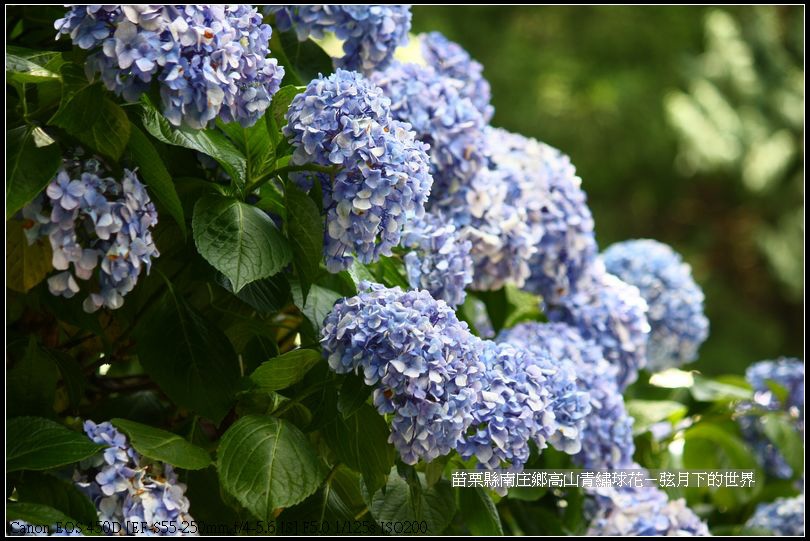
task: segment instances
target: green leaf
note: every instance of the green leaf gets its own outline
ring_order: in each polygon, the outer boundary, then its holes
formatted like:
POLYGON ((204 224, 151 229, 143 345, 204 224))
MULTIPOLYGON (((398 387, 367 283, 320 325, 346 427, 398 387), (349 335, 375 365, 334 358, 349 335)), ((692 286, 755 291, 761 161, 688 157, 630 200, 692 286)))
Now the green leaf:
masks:
POLYGON ((287 124, 286 117, 289 107, 294 97, 306 89, 302 86, 287 85, 280 88, 278 92, 273 96, 270 106, 270 110, 267 116, 268 120, 268 130, 273 141, 274 145, 278 145, 279 141, 283 139, 281 132, 282 128, 287 124))
POLYGON ((246 166, 248 185, 252 184, 271 171, 275 162, 275 145, 271 140, 266 122, 259 121, 249 128, 242 127, 238 122, 224 123, 220 121, 218 125, 246 158, 246 166))
POLYGON ((500 519, 495 505, 492 499, 484 489, 479 487, 463 489, 459 491, 459 507, 465 519, 465 524, 472 535, 480 536, 503 535, 503 531, 500 519))
POLYGON ((218 162, 238 186, 245 186, 247 171, 247 163, 246 159, 224 134, 214 130, 196 130, 174 127, 169 122, 151 103, 148 98, 143 97, 141 101, 143 108, 142 120, 144 128, 153 136, 161 142, 194 150, 209 156, 218 162))
POLYGON ((333 422, 324 427, 323 434, 327 443, 339 460, 351 468, 361 473, 368 490, 373 493, 385 484, 385 477, 389 472, 394 463, 395 451, 392 445, 388 443, 389 429, 383 417, 371 406, 363 404, 354 414, 345 419, 341 416, 336 416, 333 422))
POLYGON ((311 40, 299 41, 294 31, 274 32, 271 37, 270 46, 273 56, 279 59, 279 63, 285 67, 284 83, 306 84, 321 75, 327 76, 333 72, 332 59, 321 47, 311 40))
POLYGON ((283 273, 280 273, 274 276, 254 281, 244 286, 238 293, 234 293, 229 280, 223 274, 221 282, 224 288, 233 293, 241 300, 260 312, 267 313, 274 313, 280 311, 292 301, 290 285, 283 273))
POLYGON ((404 267, 401 261, 391 257, 382 256, 379 261, 369 266, 369 268, 376 278, 376 281, 388 287, 394 287, 398 286, 406 290, 410 288, 407 280, 404 274, 404 267))
POLYGON ((52 475, 38 472, 26 472, 22 477, 21 481, 15 484, 19 502, 47 505, 79 521, 87 524, 95 522, 98 518, 97 510, 94 505, 86 495, 79 490, 75 484, 52 475))
POLYGON ((6 222, 6 284, 8 288, 24 293, 30 290, 44 279, 53 270, 52 261, 52 251, 49 239, 39 239, 30 246, 25 236, 24 225, 22 221, 13 219, 6 222))
POLYGON ((369 269, 363 264, 356 260, 355 259, 347 271, 355 283, 355 288, 362 281, 369 281, 374 282, 376 279, 369 269))
POLYGON ((218 449, 218 471, 222 488, 260 520, 273 520, 277 509, 292 506, 304 500, 318 488, 325 475, 323 466, 306 436, 289 422, 267 416, 249 415, 235 422, 223 436, 218 449))
POLYGON ((386 486, 374 493, 369 508, 374 519, 380 522, 426 521, 428 528, 428 534, 433 535, 441 534, 451 522, 456 512, 455 499, 449 482, 443 481, 430 488, 423 487, 422 490, 412 491, 406 481, 402 478, 394 467, 389 474, 386 486))
POLYGON ((312 284, 305 303, 304 301, 301 286, 297 283, 292 283, 292 287, 293 301, 312 324, 317 333, 319 331, 325 318, 339 299, 344 298, 341 294, 316 284, 312 284))
POLYGON ((6 200, 6 219, 8 219, 40 193, 55 176, 61 164, 61 152, 59 147, 56 143, 45 131, 38 127, 28 126, 21 126, 7 131, 6 156, 7 161, 6 200))
POLYGON ((193 444, 176 434, 147 425, 124 419, 115 418, 111 420, 112 424, 129 436, 131 445, 142 455, 152 459, 168 463, 179 468, 193 470, 206 468, 212 463, 211 458, 205 450, 193 444))
POLYGON ((793 471, 792 478, 800 478, 803 472, 804 460, 802 433, 796 429, 796 421, 783 411, 764 414, 759 420, 766 436, 774 444, 793 471))
POLYGON ((485 303, 489 317, 495 333, 498 333, 505 325, 510 313, 510 304, 507 297, 506 288, 502 288, 496 291, 478 291, 474 294, 485 303))
POLYGON ((71 406, 76 409, 79 405, 83 396, 86 385, 85 377, 80 364, 70 355, 66 352, 57 350, 47 350, 49 354, 58 367, 61 374, 63 384, 66 389, 71 406))
POLYGON ((37 415, 48 417, 53 415, 54 400, 59 373, 56 365, 51 357, 37 345, 35 338, 31 335, 25 355, 8 373, 8 412, 9 416, 30 415, 37 415))
POLYGON ((679 402, 664 400, 639 400, 635 399, 626 401, 627 410, 629 415, 634 418, 633 430, 634 434, 641 434, 649 430, 652 425, 662 421, 668 421, 673 424, 677 423, 687 412, 687 407, 679 402))
POLYGON ((77 523, 74 519, 66 515, 62 512, 48 505, 33 503, 24 503, 11 501, 6 503, 6 521, 22 520, 31 524, 49 527, 59 524, 64 525, 68 523, 77 523))
POLYGON ((147 372, 175 404, 190 408, 217 423, 223 418, 233 404, 240 376, 237 357, 224 333, 207 321, 170 288, 160 301, 146 314, 135 333, 139 360, 147 372))
POLYGON ((143 179, 149 191, 165 208, 177 223, 185 236, 186 232, 186 227, 183 209, 172 179, 159 154, 144 133, 136 127, 132 125, 128 147, 143 179))
POLYGON ((49 124, 61 127, 92 149, 116 161, 119 159, 128 142, 131 129, 130 123, 122 108, 106 97, 100 83, 95 83, 87 85, 64 99, 55 115, 50 119, 49 124))
POLYGON ((287 218, 285 223, 287 236, 292 247, 293 257, 305 301, 311 284, 316 280, 321 271, 320 264, 323 258, 323 220, 317 207, 311 199, 292 182, 287 182, 285 192, 286 198, 287 218))
POLYGON ((735 400, 743 400, 753 398, 753 393, 749 385, 743 382, 736 384, 728 383, 705 377, 698 375, 694 375, 694 384, 690 387, 690 391, 695 400, 706 402, 723 402, 735 400))
POLYGON ((366 402, 372 391, 372 387, 366 385, 363 377, 355 374, 347 374, 344 378, 340 390, 338 400, 338 408, 344 419, 351 416, 366 402))
POLYGON ((200 199, 195 206, 192 224, 195 242, 199 252, 210 264, 225 275, 230 281, 237 293, 248 283, 277 274, 291 259, 291 252, 286 240, 281 234, 272 221, 263 211, 234 199, 216 195, 209 195, 200 199))
POLYGON ((104 448, 90 441, 85 435, 70 430, 58 423, 38 417, 16 417, 7 422, 6 440, 7 444, 6 465, 7 472, 22 470, 45 470, 74 463, 92 456, 104 448))
POLYGON ((253 382, 263 389, 272 391, 284 389, 300 381, 311 368, 322 359, 321 354, 317 351, 310 349, 296 349, 261 364, 250 377, 253 382))
POLYGON ((6 46, 6 74, 8 79, 20 83, 36 83, 60 81, 62 76, 58 73, 44 67, 56 58, 60 57, 61 53, 45 51, 36 51, 14 46, 6 46))
POLYGON ((187 486, 186 496, 190 504, 189 515, 196 517, 204 517, 212 526, 216 524, 233 524, 239 517, 237 511, 223 499, 217 473, 215 468, 211 467, 206 469, 187 472, 183 480, 187 486))
MULTIPOLYGON (((343 465, 339 465, 331 471, 324 484, 323 488, 314 494, 302 503, 284 511, 279 520, 297 522, 307 528, 309 523, 324 530, 316 530, 320 533, 335 535, 352 533, 355 518, 366 513, 366 505, 360 487, 360 475, 343 465)), ((308 530, 300 533, 306 533, 314 530, 308 530)))

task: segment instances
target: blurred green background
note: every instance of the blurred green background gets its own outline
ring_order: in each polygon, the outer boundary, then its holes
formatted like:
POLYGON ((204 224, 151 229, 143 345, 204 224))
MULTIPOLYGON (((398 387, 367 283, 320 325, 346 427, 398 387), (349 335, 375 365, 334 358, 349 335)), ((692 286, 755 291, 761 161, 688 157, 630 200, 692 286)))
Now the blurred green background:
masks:
POLYGON ((438 30, 467 49, 484 67, 484 74, 491 84, 496 112, 492 124, 542 140, 570 155, 583 181, 596 222, 597 237, 602 247, 623 239, 649 237, 668 243, 686 257, 706 294, 706 308, 713 329, 697 363, 691 366, 709 374, 740 373, 753 361, 785 355, 803 357, 803 142, 804 90, 803 7, 496 7, 414 6, 414 32, 438 30))

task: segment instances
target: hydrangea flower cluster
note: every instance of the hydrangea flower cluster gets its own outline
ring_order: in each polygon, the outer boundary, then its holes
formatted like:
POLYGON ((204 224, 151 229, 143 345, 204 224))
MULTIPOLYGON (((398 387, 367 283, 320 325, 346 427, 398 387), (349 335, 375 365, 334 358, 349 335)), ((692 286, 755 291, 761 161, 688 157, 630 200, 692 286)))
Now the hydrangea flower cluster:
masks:
POLYGON ((603 264, 597 260, 590 268, 588 275, 582 280, 579 288, 562 299, 559 305, 545 305, 550 320, 569 324, 577 328, 583 338, 592 340, 601 347, 605 358, 618 369, 618 383, 620 392, 637 379, 638 371, 646 365, 646 345, 650 328, 646 315, 647 305, 636 287, 629 285, 605 271, 603 264))
POLYGON ((225 122, 238 121, 244 126, 252 125, 262 116, 280 85, 284 72, 275 59, 268 58, 271 27, 262 23, 262 17, 251 5, 73 5, 63 18, 56 21, 57 37, 68 34, 78 47, 92 52, 87 61, 88 76, 98 72, 107 88, 133 102, 147 90, 154 78, 159 82, 164 114, 175 126, 184 125, 195 129, 204 128, 218 116, 225 122))
POLYGON ((405 256, 404 261, 410 286, 415 289, 425 289, 436 299, 444 301, 452 307, 462 304, 466 297, 465 289, 472 281, 473 262, 470 256, 471 242, 460 239, 454 225, 446 220, 440 214, 426 213, 423 218, 410 222, 407 226, 401 244, 410 250, 405 256))
POLYGON ((152 259, 159 255, 150 231, 157 224, 157 214, 146 190, 134 171, 124 170, 124 176, 120 182, 108 176, 100 163, 94 159, 82 160, 65 160, 62 167, 43 193, 23 210, 27 239, 30 244, 40 238, 48 237, 53 252, 52 265, 60 272, 47 280, 51 294, 70 298, 80 291, 76 279, 89 280, 98 271, 99 291, 91 293, 84 301, 84 311, 93 312, 102 307, 116 309, 122 306, 124 296, 133 289, 143 268, 149 273, 152 259))
POLYGON ((587 535, 612 536, 622 537, 627 536, 709 536, 708 526, 688 507, 683 499, 669 501, 665 492, 655 487, 637 488, 609 489, 596 498, 598 510, 590 525, 587 535))
MULTIPOLYGON (((501 333, 499 339, 534 352, 543 352, 557 366, 571 366, 570 371, 576 374, 577 400, 571 400, 573 414, 567 416, 570 421, 566 429, 570 432, 569 442, 576 442, 576 447, 571 447, 574 461, 586 469, 616 469, 627 468, 632 462, 635 449, 632 432, 633 420, 627 413, 623 398, 617 386, 617 369, 605 360, 600 347, 591 340, 585 340, 575 328, 562 323, 547 323, 525 322, 501 333), (590 412, 579 404, 582 397, 589 397, 590 412)), ((559 423, 560 414, 556 412, 559 423)))
POLYGON ((445 199, 466 184, 485 163, 485 145, 483 131, 486 121, 467 96, 463 94, 464 87, 462 81, 445 76, 432 67, 415 64, 394 63, 384 71, 374 73, 371 78, 391 100, 391 111, 396 119, 410 123, 420 140, 430 145, 431 171, 434 178, 434 198, 445 199))
POLYGON ((546 441, 556 426, 552 403, 553 398, 547 385, 550 372, 543 369, 530 352, 516 348, 507 343, 498 344, 485 340, 482 344, 482 359, 486 369, 479 398, 475 402, 472 410, 473 418, 472 426, 459 445, 458 450, 464 460, 474 456, 482 467, 496 469, 507 466, 520 471, 530 455, 529 441, 534 440, 540 449, 546 448, 546 441))
POLYGON ((708 338, 709 324, 703 309, 704 294, 692 277, 690 266, 682 261, 681 257, 667 245, 651 239, 640 239, 621 242, 608 247, 602 255, 607 271, 629 284, 637 287, 649 308, 647 315, 651 328, 647 349, 648 365, 651 370, 660 370, 681 365, 696 360, 699 346, 708 338))
POLYGON ((438 31, 419 35, 422 54, 426 64, 433 66, 443 75, 461 81, 460 88, 464 96, 469 98, 482 115, 485 123, 489 123, 494 113, 494 109, 491 105, 491 91, 489 83, 483 76, 483 66, 472 58, 461 46, 449 40, 438 31))
POLYGON ((145 463, 135 450, 128 444, 126 437, 108 422, 97 424, 89 420, 84 423, 84 431, 94 443, 107 446, 102 454, 84 461, 74 473, 74 482, 96 505, 101 523, 123 525, 129 536, 140 532, 126 530, 128 524, 144 522, 158 527, 152 533, 156 535, 177 535, 183 532, 171 531, 171 525, 178 531, 182 526, 182 522, 193 520, 188 514, 189 502, 184 494, 185 486, 178 482, 177 476, 169 464, 145 463))
POLYGON ((332 185, 324 188, 326 218, 325 247, 327 268, 334 273, 351 266, 353 251, 362 263, 374 262, 382 255, 391 255, 391 249, 399 244, 402 229, 407 221, 422 216, 432 183, 426 145, 416 140, 410 125, 391 119, 390 100, 384 96, 381 90, 358 73, 339 69, 331 76, 318 78, 309 83, 305 91, 294 98, 288 111, 284 134, 294 147, 293 162, 300 165, 309 163, 337 169, 332 185))
POLYGON ((493 167, 508 173, 516 206, 525 209, 527 222, 534 231, 533 237, 537 239, 536 248, 528 262, 530 273, 523 289, 540 295, 549 302, 553 302, 574 290, 596 256, 597 248, 594 233, 594 222, 579 178, 569 158, 556 149, 536 140, 495 128, 489 128, 486 133, 488 150, 493 167))
POLYGON ((796 430, 804 434, 804 363, 798 359, 782 358, 774 361, 761 361, 750 366, 746 372, 746 379, 751 385, 754 391, 753 403, 740 404, 738 420, 742 434, 751 447, 760 463, 768 473, 778 478, 787 479, 793 477, 793 471, 779 450, 767 436, 761 419, 755 410, 774 411, 786 411, 795 421, 796 430), (775 384, 785 389, 787 393, 783 403, 772 388, 771 384, 775 384))
POLYGON ((328 32, 334 33, 337 38, 343 41, 344 57, 335 60, 336 66, 348 69, 367 73, 373 70, 384 68, 392 59, 396 48, 407 43, 411 24, 410 5, 299 5, 275 6, 266 6, 266 12, 275 14, 276 24, 281 31, 294 29, 299 40, 303 41, 310 37, 320 39, 328 32))
POLYGON ((805 532, 804 516, 805 512, 804 494, 790 498, 780 498, 772 502, 759 504, 753 515, 746 523, 747 528, 767 531, 776 536, 804 536, 805 532))
POLYGON ((330 367, 337 373, 362 372, 367 385, 374 386, 373 401, 380 414, 394 414, 389 441, 397 448, 404 462, 414 465, 420 458, 429 461, 454 449, 473 419, 471 409, 479 391, 484 368, 477 355, 478 341, 447 304, 433 299, 427 291, 403 291, 398 288, 388 289, 378 284, 360 282, 360 295, 339 301, 324 321, 321 342, 330 367))

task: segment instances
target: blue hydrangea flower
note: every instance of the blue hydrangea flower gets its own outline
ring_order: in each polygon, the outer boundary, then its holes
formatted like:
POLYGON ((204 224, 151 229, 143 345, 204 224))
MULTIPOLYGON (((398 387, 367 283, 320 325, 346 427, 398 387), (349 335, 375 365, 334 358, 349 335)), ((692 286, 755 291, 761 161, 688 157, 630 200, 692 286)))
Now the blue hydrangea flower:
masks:
POLYGON ((466 184, 485 163, 485 143, 483 129, 486 123, 483 117, 467 96, 462 94, 463 86, 460 81, 444 76, 431 67, 414 64, 393 63, 388 69, 372 74, 372 79, 391 100, 391 110, 394 117, 411 124, 419 139, 430 145, 431 171, 434 178, 434 198, 446 198, 466 184))
POLYGON ((146 190, 134 171, 125 170, 121 181, 108 177, 98 161, 90 160, 66 160, 54 179, 40 196, 23 210, 29 244, 47 236, 53 250, 52 263, 55 270, 62 271, 47 279, 51 294, 70 298, 80 291, 76 279, 89 280, 97 274, 99 290, 92 292, 84 301, 84 310, 91 313, 102 307, 113 309, 122 307, 124 296, 133 289, 142 270, 150 271, 152 259, 160 255, 150 234, 157 221, 157 214, 146 190))
POLYGON ((378 88, 358 73, 338 69, 334 75, 313 80, 303 92, 294 98, 289 109, 284 133, 294 147, 293 162, 299 164, 311 163, 338 168, 337 173, 327 181, 322 176, 326 223, 324 246, 328 270, 337 272, 351 265, 354 253, 361 262, 369 263, 391 253, 392 248, 399 244, 402 230, 407 221, 421 217, 432 185, 426 145, 418 141, 409 125, 392 119, 390 115, 390 102, 378 88))
POLYGON ((805 510, 804 505, 804 494, 790 498, 781 498, 769 503, 762 503, 758 505, 753 515, 746 523, 747 528, 767 531, 776 536, 804 536, 805 532, 804 523, 805 510))
POLYGON ((596 499, 598 508, 586 535, 591 536, 613 536, 617 537, 638 536, 705 536, 710 535, 707 525, 687 506, 684 499, 669 501, 665 492, 655 487, 627 488, 601 490, 601 494, 596 499))
POLYGON ((433 299, 427 291, 403 291, 398 288, 389 289, 377 284, 360 282, 358 295, 338 302, 324 321, 321 343, 331 369, 338 373, 361 372, 367 385, 374 386, 373 401, 380 414, 393 414, 390 441, 398 450, 404 462, 414 465, 420 458, 429 461, 454 449, 473 420, 471 409, 480 389, 483 366, 476 353, 480 347, 480 340, 474 337, 446 303, 433 299))
POLYGON ((506 343, 498 344, 485 340, 481 345, 485 372, 480 395, 473 405, 473 422, 457 448, 464 460, 474 456, 482 468, 495 469, 506 467, 520 471, 530 455, 529 441, 535 440, 541 449, 546 446, 545 438, 556 429, 554 414, 551 407, 551 397, 547 384, 548 374, 536 361, 529 351, 516 348, 506 343))
POLYGON ((312 37, 318 39, 330 32, 343 42, 344 57, 335 60, 335 66, 366 73, 386 67, 392 59, 396 48, 407 43, 411 22, 410 5, 305 5, 287 6, 267 6, 264 11, 275 14, 277 27, 283 31, 294 29, 300 42, 312 37))
POLYGON ((690 266, 682 261, 681 257, 668 246, 654 240, 641 239, 621 242, 608 247, 602 255, 607 271, 629 284, 637 287, 649 308, 647 315, 651 328, 647 350, 648 365, 651 370, 661 370, 693 361, 697 358, 698 349, 708 336, 709 324, 703 309, 704 294, 692 277, 690 266))
POLYGON ((761 361, 750 366, 746 371, 746 379, 752 386, 754 393, 754 401, 740 404, 738 414, 738 421, 743 436, 752 448, 759 462, 768 473, 778 478, 787 479, 793 477, 793 471, 779 450, 767 436, 761 419, 758 414, 770 411, 786 411, 795 421, 796 430, 803 435, 804 431, 804 364, 800 359, 781 358, 774 361, 761 361), (783 402, 773 390, 772 383, 781 387, 788 392, 783 402))
POLYGON ((462 304, 466 297, 465 289, 472 281, 473 262, 470 256, 471 242, 460 239, 455 226, 439 214, 428 213, 421 219, 410 222, 406 227, 401 244, 412 251, 405 255, 404 260, 410 286, 415 289, 426 289, 436 299, 443 300, 452 307, 462 304))
POLYGON ((285 72, 275 59, 268 58, 271 27, 262 23, 262 16, 250 5, 73 5, 63 18, 56 21, 57 37, 69 35, 74 44, 91 53, 87 60, 88 77, 98 73, 107 88, 128 100, 135 101, 147 90, 154 79, 158 80, 165 115, 174 125, 202 129, 218 117, 227 122, 238 121, 244 126, 251 126, 262 116, 279 86, 285 72))
POLYGON ((491 105, 491 92, 489 84, 483 76, 483 66, 472 58, 461 46, 449 40, 439 32, 432 32, 419 36, 422 53, 426 64, 433 66, 443 75, 457 80, 462 83, 460 87, 465 96, 469 98, 482 115, 486 123, 489 123, 494 113, 494 109, 491 105))
POLYGON ((545 304, 550 321, 567 323, 577 328, 583 338, 593 341, 600 346, 606 360, 618 368, 618 384, 621 391, 637 379, 638 371, 646 365, 646 345, 650 327, 646 317, 647 305, 636 287, 627 284, 605 271, 603 263, 597 260, 591 267, 588 275, 582 280, 578 289, 561 299, 558 305, 545 304))
POLYGON ((529 261, 534 254, 542 232, 528 223, 527 211, 511 193, 512 179, 507 171, 487 168, 479 171, 470 181, 469 185, 455 193, 449 201, 444 201, 436 208, 442 211, 456 224, 461 238, 472 243, 471 254, 474 264, 474 270, 472 288, 478 290, 497 290, 509 283, 521 287, 530 274, 529 261))
POLYGON ((549 302, 554 302, 573 291, 595 258, 597 253, 593 219, 581 183, 569 158, 556 149, 530 138, 490 127, 486 132, 487 146, 492 166, 505 173, 509 180, 514 205, 525 209, 526 223, 532 228, 536 246, 528 262, 530 273, 525 282, 524 289, 540 295, 549 302))
POLYGON ((190 504, 185 495, 185 485, 178 482, 177 476, 169 464, 152 463, 145 460, 129 445, 127 439, 111 424, 107 422, 97 424, 89 420, 84 423, 84 431, 94 443, 107 446, 102 454, 82 462, 74 474, 74 482, 96 505, 100 522, 108 525, 117 524, 124 526, 123 533, 127 535, 143 534, 138 528, 142 522, 153 526, 151 535, 182 535, 183 523, 193 520, 188 513, 190 504))
MULTIPOLYGON (((576 453, 573 458, 576 463, 586 469, 617 469, 630 467, 635 449, 632 432, 633 420, 628 414, 616 382, 617 369, 605 360, 600 347, 590 340, 585 340, 575 328, 562 323, 547 323, 525 322, 502 332, 499 338, 516 346, 528 349, 549 360, 552 366, 569 367, 558 378, 564 382, 555 387, 568 390, 573 376, 568 373, 575 373, 577 393, 556 391, 557 400, 569 406, 562 414, 559 405, 555 410, 557 422, 568 435, 565 440, 570 446, 567 451, 576 453), (581 402, 589 399, 588 408, 581 402)), ((552 444, 559 447, 552 438, 552 444)))

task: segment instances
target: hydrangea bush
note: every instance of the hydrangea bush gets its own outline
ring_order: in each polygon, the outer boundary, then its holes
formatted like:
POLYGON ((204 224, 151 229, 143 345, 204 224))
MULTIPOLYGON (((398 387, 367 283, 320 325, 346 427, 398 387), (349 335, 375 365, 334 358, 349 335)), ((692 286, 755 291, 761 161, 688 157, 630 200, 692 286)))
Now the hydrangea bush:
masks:
POLYGON ((803 361, 783 359, 753 364, 746 375, 712 378, 689 371, 709 330, 699 276, 671 248, 652 240, 620 242, 600 254, 587 186, 566 154, 540 141, 496 127, 485 67, 436 31, 410 37, 411 6, 75 5, 8 9, 6 243, 7 273, 7 531, 11 534, 212 535, 399 534, 406 524, 424 534, 700 535, 765 530, 780 534, 802 532, 803 472, 803 361), (704 490, 458 487, 453 483, 457 469, 511 477, 538 469, 711 469, 717 464, 757 473, 757 488, 704 490), (320 46, 329 35, 342 42, 343 55, 333 59, 320 46), (410 40, 417 59, 396 52, 410 40))

